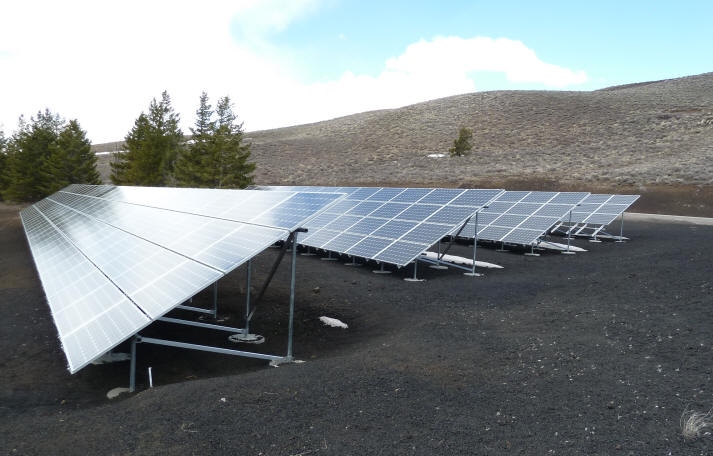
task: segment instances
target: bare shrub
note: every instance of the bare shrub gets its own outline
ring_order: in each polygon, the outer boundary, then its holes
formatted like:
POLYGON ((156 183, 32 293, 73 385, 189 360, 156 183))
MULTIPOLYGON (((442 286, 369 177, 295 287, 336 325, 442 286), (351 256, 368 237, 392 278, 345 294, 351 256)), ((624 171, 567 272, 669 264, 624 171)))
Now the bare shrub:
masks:
POLYGON ((689 410, 687 406, 681 415, 680 422, 682 433, 685 440, 691 440, 701 436, 701 435, 706 428, 713 427, 713 408, 706 413, 689 410))

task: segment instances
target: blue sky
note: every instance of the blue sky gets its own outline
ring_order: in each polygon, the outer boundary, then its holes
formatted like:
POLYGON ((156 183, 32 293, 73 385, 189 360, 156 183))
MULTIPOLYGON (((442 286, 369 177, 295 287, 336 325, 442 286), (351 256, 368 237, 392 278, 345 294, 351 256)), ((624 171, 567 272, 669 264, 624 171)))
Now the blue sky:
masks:
POLYGON ((484 90, 591 90, 613 85, 713 72, 713 1, 652 1, 542 2, 311 0, 153 1, 126 0, 121 2, 27 0, 4 6, 0 21, 0 124, 7 134, 13 131, 19 114, 30 115, 47 107, 67 118, 77 118, 95 143, 121 139, 151 99, 167 89, 181 115, 184 131, 192 124, 200 91, 205 90, 213 99, 230 94, 248 131, 317 121, 367 110, 397 107, 439 97, 484 90))
MULTIPOLYGON (((517 2, 471 1, 399 1, 327 2, 314 14, 310 14, 271 38, 274 43, 301 58, 305 80, 336 78, 346 70, 377 76, 387 58, 401 54, 408 44, 441 36, 509 38, 523 42, 543 60, 560 66, 585 70, 590 77, 590 81, 572 88, 579 90, 591 90, 611 85, 695 74, 713 70, 713 2, 704 0, 683 2, 657 1, 599 1, 593 2, 561 1, 544 2, 524 1, 517 2)), ((478 90, 546 88, 543 84, 511 85, 502 75, 487 75, 481 78, 476 73, 476 80, 481 79, 478 90)))

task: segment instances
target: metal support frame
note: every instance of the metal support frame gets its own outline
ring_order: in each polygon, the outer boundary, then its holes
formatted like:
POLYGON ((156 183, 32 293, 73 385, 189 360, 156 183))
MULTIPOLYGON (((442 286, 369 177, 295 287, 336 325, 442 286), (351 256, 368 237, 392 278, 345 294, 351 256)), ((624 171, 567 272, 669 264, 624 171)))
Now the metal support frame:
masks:
MULTIPOLYGON (((261 359, 276 362, 291 362, 293 357, 294 307, 295 302, 296 262, 297 251, 296 244, 296 234, 307 230, 301 228, 292 232, 283 245, 281 253, 273 266, 272 270, 251 310, 250 307, 250 288, 251 261, 248 262, 248 286, 246 308, 246 328, 237 328, 194 321, 184 320, 168 317, 162 317, 156 320, 164 322, 248 335, 249 322, 254 314, 255 308, 275 273, 287 248, 291 245, 291 269, 287 353, 283 356, 267 354, 182 342, 146 337, 139 334, 134 335, 131 341, 131 350, 129 391, 134 393, 136 384, 136 345, 140 343, 146 343, 230 355, 261 359)), ((214 304, 217 310, 217 284, 214 288, 215 297, 214 304)))
POLYGON ((535 250, 535 243, 530 244, 531 250, 530 252, 527 252, 523 255, 528 256, 539 257, 540 255, 539 253, 535 253, 534 248, 535 250))
POLYGON ((443 256, 441 254, 441 241, 440 238, 437 244, 437 258, 439 261, 434 264, 430 265, 429 267, 433 269, 442 270, 448 269, 449 268, 441 263, 446 263, 440 261, 443 256))
POLYGON ((376 270, 372 270, 373 273, 378 274, 391 274, 391 271, 387 270, 385 270, 383 261, 380 264, 380 269, 376 270))
POLYGON ((473 245, 473 259, 472 270, 468 272, 464 273, 464 275, 474 277, 479 277, 483 275, 476 272, 477 251, 478 235, 478 211, 475 214, 475 221, 473 245))
POLYGON ((250 306, 251 284, 251 278, 252 260, 248 260, 247 265, 246 288, 246 306, 244 322, 245 330, 245 334, 249 334, 250 312, 250 306))
MULTIPOLYGON (((440 239, 439 242, 439 258, 438 256, 439 262, 444 257, 452 246, 455 241, 470 221, 472 217, 472 215, 466 219, 459 229, 455 233, 451 235, 448 243, 446 247, 442 253, 440 251, 440 239)), ((481 209, 489 207, 487 206, 483 206, 481 209)), ((477 231, 477 226, 476 229, 477 231)))
POLYGON ((614 242, 621 243, 625 242, 624 239, 623 235, 624 217, 624 212, 621 213, 620 224, 620 232, 619 239, 614 242))
POLYGON ((213 286, 213 314, 216 319, 217 319, 218 313, 218 281, 216 281, 213 286))
POLYGON ((572 220, 572 210, 570 210, 569 213, 569 219, 568 224, 570 228, 567 231, 567 248, 565 251, 561 251, 561 254, 574 255, 575 253, 574 251, 570 250, 572 227, 571 218, 572 220))
POLYGON ((302 256, 314 256, 317 254, 311 251, 311 247, 307 246, 306 249, 306 251, 302 253, 299 254, 302 256))
POLYGON ((345 263, 346 266, 354 267, 358 267, 362 266, 362 264, 356 262, 356 258, 355 256, 351 256, 352 260, 350 263, 345 263))
POLYGON ((408 277, 404 278, 405 281, 412 282, 421 282, 425 280, 423 279, 418 279, 417 276, 417 266, 419 259, 415 259, 413 263, 414 264, 413 273, 413 277, 408 277))
POLYGON ((186 310, 189 311, 207 314, 213 314, 213 310, 200 308, 196 307, 183 305, 178 305, 180 306, 176 306, 176 309, 186 310))
POLYGON ((339 259, 337 258, 332 257, 332 251, 328 251, 328 256, 326 257, 321 258, 322 261, 336 261, 339 259))

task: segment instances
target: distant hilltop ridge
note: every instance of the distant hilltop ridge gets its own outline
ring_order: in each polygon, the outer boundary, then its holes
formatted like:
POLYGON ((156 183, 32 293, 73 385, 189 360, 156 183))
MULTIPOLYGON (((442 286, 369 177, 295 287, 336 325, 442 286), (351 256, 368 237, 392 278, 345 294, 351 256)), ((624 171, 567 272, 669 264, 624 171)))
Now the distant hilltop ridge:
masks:
MULTIPOLYGON (((713 186, 713 72, 688 77, 615 86, 594 91, 502 91, 480 92, 442 98, 399 108, 366 112, 315 123, 269 130, 249 132, 253 159, 257 163, 256 182, 264 184, 408 184, 460 186, 502 182, 549 182, 564 186, 636 187, 663 185, 713 186), (474 148, 470 156, 449 158, 447 152, 461 127, 472 128, 474 148), (428 157, 438 153, 447 155, 441 158, 428 157)), ((94 146, 96 151, 109 151, 120 142, 94 146)))

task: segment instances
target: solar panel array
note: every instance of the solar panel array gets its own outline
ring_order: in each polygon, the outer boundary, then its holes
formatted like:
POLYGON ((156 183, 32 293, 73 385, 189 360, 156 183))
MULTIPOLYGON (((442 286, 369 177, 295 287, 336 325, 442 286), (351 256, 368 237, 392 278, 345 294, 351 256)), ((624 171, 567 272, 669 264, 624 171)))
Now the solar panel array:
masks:
POLYGON ((300 190, 340 192, 346 193, 345 199, 335 204, 306 224, 310 231, 297 239, 303 245, 400 266, 407 265, 451 232, 461 227, 475 212, 501 194, 503 190, 493 189, 398 188, 357 187, 256 187, 267 190, 300 190))
MULTIPOLYGON (((531 245, 535 243, 555 225, 561 220, 568 216, 569 212, 585 199, 590 194, 585 192, 549 192, 507 191, 502 194, 486 207, 478 213, 478 239, 524 245, 531 245)), ((461 235, 473 238, 475 232, 475 217, 461 235)))
MULTIPOLYGON (((638 195, 590 194, 582 203, 582 204, 572 211, 572 215, 571 224, 577 224, 581 223, 592 225, 608 225, 629 208, 639 197, 638 195)), ((570 222, 566 218, 563 222, 570 222)))
POLYGON ((72 374, 84 366, 254 256, 317 213, 342 198, 342 194, 221 190, 210 190, 72 185, 21 211, 21 217, 36 265, 72 374))

